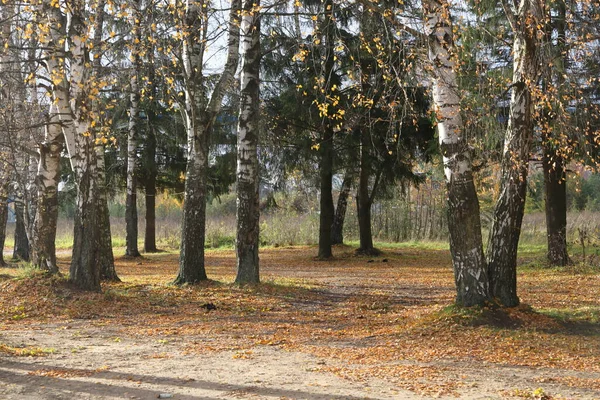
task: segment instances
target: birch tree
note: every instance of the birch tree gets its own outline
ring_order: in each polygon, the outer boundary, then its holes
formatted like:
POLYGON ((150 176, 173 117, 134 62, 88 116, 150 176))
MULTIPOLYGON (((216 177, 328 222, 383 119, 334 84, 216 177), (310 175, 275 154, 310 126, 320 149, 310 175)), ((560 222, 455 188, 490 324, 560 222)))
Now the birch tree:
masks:
POLYGON ((100 189, 98 182, 98 166, 94 128, 96 121, 92 118, 93 100, 99 93, 102 85, 92 79, 90 52, 90 28, 85 22, 89 20, 86 3, 81 0, 70 2, 65 14, 50 1, 44 1, 42 11, 48 31, 45 37, 48 54, 45 60, 47 72, 52 82, 53 109, 51 113, 51 119, 57 115, 60 121, 71 166, 75 176, 76 194, 76 206, 74 224, 74 239, 69 280, 81 288, 88 290, 100 290, 99 237, 100 221, 97 208, 100 189), (68 45, 69 53, 65 52, 68 45))
POLYGON ((433 75, 433 97, 436 116, 440 147, 443 159, 447 191, 448 223, 450 234, 450 244, 457 295, 456 304, 464 306, 482 305, 490 298, 487 267, 483 249, 479 203, 474 182, 469 142, 461 115, 454 45, 454 35, 449 4, 446 0, 423 0, 426 32, 429 46, 429 54, 433 75))
POLYGON ((242 12, 241 29, 241 66, 240 85, 241 93, 237 145, 237 223, 236 240, 237 270, 236 283, 259 283, 259 258, 258 254, 259 244, 259 169, 257 151, 259 132, 260 102, 259 91, 260 83, 260 5, 259 0, 244 0, 242 12))
POLYGON ((506 307, 519 305, 516 282, 517 252, 527 189, 527 178, 534 123, 534 93, 539 78, 541 61, 539 57, 541 42, 544 35, 542 28, 545 23, 545 6, 543 0, 521 0, 517 2, 502 1, 505 13, 513 32, 513 76, 512 80, 509 119, 504 140, 500 189, 499 196, 495 206, 488 247, 488 263, 491 295, 506 307))
POLYGON ((140 121, 139 117, 140 107, 140 94, 141 60, 139 47, 142 39, 141 37, 142 11, 141 13, 142 1, 133 1, 131 18, 132 30, 131 57, 133 61, 130 78, 130 90, 129 123, 127 139, 127 162, 126 185, 126 256, 135 257, 141 256, 138 249, 138 225, 136 171, 137 151, 137 140, 139 135, 140 121))
POLYGON ((209 5, 202 0, 191 0, 186 3, 182 24, 183 28, 181 33, 182 45, 183 82, 185 98, 183 110, 188 140, 187 147, 187 165, 185 177, 185 188, 179 272, 175 280, 176 284, 195 283, 207 279, 204 260, 208 159, 209 135, 227 90, 233 82, 239 59, 239 40, 241 0, 232 0, 229 14, 227 58, 223 71, 210 96, 206 95, 205 78, 203 74, 204 56, 208 42, 208 33, 209 5))

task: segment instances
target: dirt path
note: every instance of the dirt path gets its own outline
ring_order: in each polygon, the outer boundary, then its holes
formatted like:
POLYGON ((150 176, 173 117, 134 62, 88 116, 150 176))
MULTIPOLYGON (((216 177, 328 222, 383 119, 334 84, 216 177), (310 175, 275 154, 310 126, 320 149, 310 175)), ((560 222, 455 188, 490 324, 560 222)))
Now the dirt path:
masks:
POLYGON ((55 352, 46 357, 0 357, 0 398, 8 400, 37 399, 151 399, 163 394, 173 395, 174 399, 367 399, 421 398, 411 393, 398 390, 381 382, 353 383, 329 373, 318 372, 327 362, 302 353, 285 351, 272 346, 261 346, 245 352, 228 351, 203 355, 181 353, 181 342, 165 342, 154 339, 117 338, 110 329, 100 331, 82 330, 71 324, 70 328, 44 326, 37 330, 1 332, 0 339, 15 346, 33 345, 43 348, 53 348, 55 352))

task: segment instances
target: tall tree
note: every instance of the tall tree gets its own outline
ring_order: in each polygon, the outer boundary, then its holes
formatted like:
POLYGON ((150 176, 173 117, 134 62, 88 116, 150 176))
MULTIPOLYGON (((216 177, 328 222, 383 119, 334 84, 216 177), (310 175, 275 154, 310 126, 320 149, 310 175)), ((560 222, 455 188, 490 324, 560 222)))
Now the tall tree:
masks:
POLYGON ((138 228, 136 166, 138 148, 137 143, 140 127, 140 96, 141 60, 139 44, 142 39, 142 0, 133 1, 131 14, 132 32, 131 56, 133 60, 130 79, 129 129, 127 139, 127 162, 126 185, 126 255, 132 257, 139 257, 140 255, 138 248, 138 228))
MULTIPOLYGON (((95 149, 97 162, 97 173, 98 191, 96 208, 98 216, 99 245, 98 258, 101 279, 107 281, 120 281, 115 268, 110 221, 110 215, 108 205, 108 198, 106 178, 105 145, 108 142, 106 128, 107 123, 105 113, 103 109, 106 105, 106 101, 98 96, 92 100, 92 113, 101 126, 93 129, 96 145, 95 149)), ((94 32, 92 46, 92 80, 99 86, 104 78, 102 71, 102 57, 107 45, 103 40, 106 0, 96 0, 93 27, 94 32)))
POLYGON ((181 247, 178 276, 175 280, 176 284, 195 283, 207 279, 204 256, 208 161, 208 139, 217 115, 221 108, 226 91, 233 83, 239 57, 239 40, 241 0, 232 0, 229 16, 227 58, 223 71, 209 98, 206 97, 205 78, 203 74, 204 56, 208 42, 209 7, 203 1, 194 0, 187 2, 184 12, 182 39, 182 56, 185 98, 184 115, 188 141, 186 174, 181 247))
POLYGON ((335 213, 332 190, 332 185, 334 166, 334 128, 336 124, 332 118, 335 113, 334 107, 329 107, 329 103, 336 89, 342 85, 335 71, 336 61, 335 49, 336 33, 335 17, 336 5, 332 0, 324 0, 319 29, 315 34, 320 36, 322 41, 321 56, 322 63, 321 74, 322 89, 326 96, 322 104, 321 112, 323 116, 322 128, 318 151, 319 151, 320 204, 318 257, 322 260, 333 257, 332 250, 331 231, 335 213))
POLYGON ((241 62, 242 66, 240 78, 240 108, 238 124, 237 153, 237 183, 236 187, 237 199, 237 221, 236 242, 237 270, 236 283, 258 283, 260 279, 259 274, 259 258, 258 254, 259 246, 259 169, 257 151, 259 132, 260 110, 260 60, 261 56, 260 41, 260 4, 258 0, 245 0, 242 7, 241 36, 241 62))
POLYGON ((464 306, 482 305, 490 298, 487 267, 483 250, 479 204, 473 178, 473 172, 469 144, 461 114, 454 51, 454 34, 449 3, 445 0, 423 0, 423 7, 429 54, 433 75, 433 97, 437 122, 440 148, 443 158, 446 181, 450 244, 457 295, 456 304, 464 306))
POLYGON ((503 305, 509 307, 519 305, 517 293, 517 252, 527 189, 527 178, 534 123, 534 92, 539 78, 541 61, 540 56, 541 39, 544 35, 542 29, 546 18, 544 1, 539 0, 521 0, 515 3, 507 1, 502 2, 509 23, 513 33, 513 75, 508 126, 505 133, 499 197, 495 206, 488 247, 488 266, 491 294, 503 305))
MULTIPOLYGON (((562 148, 565 144, 561 137, 561 131, 571 128, 564 125, 551 123, 549 115, 546 121, 541 121, 543 125, 542 146, 543 151, 542 160, 542 166, 544 177, 544 192, 547 238, 547 254, 549 262, 553 265, 564 266, 570 262, 567 245, 567 210, 566 171, 568 159, 564 156, 567 152, 562 148)), ((546 95, 556 97, 550 100, 551 104, 559 102, 564 95, 565 78, 568 65, 567 39, 566 34, 567 22, 566 17, 567 5, 565 0, 561 0, 553 3, 556 15, 547 25, 546 38, 548 45, 553 42, 552 37, 556 32, 556 44, 549 46, 553 65, 545 75, 543 88, 552 85, 554 90, 546 91, 546 95)))

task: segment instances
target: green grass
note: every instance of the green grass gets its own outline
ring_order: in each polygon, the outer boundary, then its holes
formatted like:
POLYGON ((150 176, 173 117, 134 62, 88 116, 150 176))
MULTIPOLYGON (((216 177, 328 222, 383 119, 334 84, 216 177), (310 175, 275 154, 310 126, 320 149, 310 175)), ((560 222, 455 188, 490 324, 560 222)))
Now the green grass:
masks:
MULTIPOLYGON (((441 241, 421 241, 393 242, 381 242, 375 241, 374 244, 376 248, 383 249, 412 249, 435 250, 449 250, 449 243, 441 241)), ((359 240, 351 240, 345 242, 346 245, 357 248, 359 247, 359 240)))
POLYGON ((542 309, 538 310, 539 313, 544 314, 552 318, 565 322, 585 322, 593 324, 597 324, 600 323, 600 307, 595 307, 587 306, 585 307, 576 308, 546 309, 542 309))

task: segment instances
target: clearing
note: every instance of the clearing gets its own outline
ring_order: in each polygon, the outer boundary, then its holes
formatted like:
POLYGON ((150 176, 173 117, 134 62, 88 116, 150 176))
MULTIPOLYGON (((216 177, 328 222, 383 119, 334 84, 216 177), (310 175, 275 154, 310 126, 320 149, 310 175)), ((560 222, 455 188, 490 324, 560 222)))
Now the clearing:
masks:
MULTIPOLYGON (((103 293, 87 293, 75 290, 59 277, 50 278, 13 268, 0 269, 0 399, 148 399, 171 396, 176 399, 314 399, 507 398, 600 398, 600 276, 593 270, 522 268, 519 274, 519 291, 524 305, 510 310, 482 309, 465 311, 449 307, 455 295, 448 251, 419 248, 386 249, 380 258, 355 257, 350 247, 337 247, 335 261, 314 261, 315 248, 297 247, 261 250, 262 286, 234 287, 235 259, 233 251, 207 251, 207 271, 212 281, 194 287, 175 287, 168 284, 177 274, 177 253, 160 253, 137 259, 117 258, 117 270, 123 282, 104 284, 103 293)), ((60 259, 61 271, 68 272, 67 257, 60 259)))

